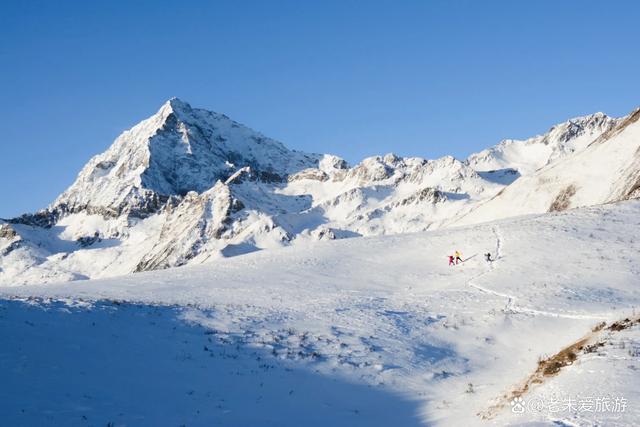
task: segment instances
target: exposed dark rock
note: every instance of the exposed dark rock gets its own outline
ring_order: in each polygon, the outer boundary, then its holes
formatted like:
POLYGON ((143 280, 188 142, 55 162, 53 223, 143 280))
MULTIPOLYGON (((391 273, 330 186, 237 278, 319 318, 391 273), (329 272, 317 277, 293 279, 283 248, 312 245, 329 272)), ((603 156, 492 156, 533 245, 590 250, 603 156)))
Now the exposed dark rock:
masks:
POLYGON ((83 247, 87 247, 92 245, 97 242, 101 242, 101 239, 98 232, 94 232, 96 233, 92 236, 84 236, 77 239, 76 240, 79 245, 83 247))
POLYGON ((39 227, 48 228, 52 227, 58 220, 61 216, 61 211, 57 209, 50 210, 48 209, 39 211, 33 214, 24 214, 18 217, 8 220, 9 223, 16 224, 22 224, 39 227))
POLYGON ((24 245, 24 241, 22 239, 12 242, 10 245, 5 248, 0 252, 0 256, 5 256, 24 245))
POLYGON ((442 192, 438 190, 431 187, 427 187, 421 190, 420 190, 408 197, 398 202, 395 206, 403 206, 414 203, 418 203, 422 202, 427 201, 433 204, 439 203, 443 202, 447 200, 447 196, 442 192))
POLYGON ((321 240, 334 240, 337 238, 335 233, 332 228, 324 227, 320 227, 316 229, 311 233, 316 239, 321 240))
POLYGON ((269 183, 280 183, 285 182, 285 178, 282 176, 276 173, 269 171, 259 171, 257 172, 256 173, 257 179, 262 182, 269 183))

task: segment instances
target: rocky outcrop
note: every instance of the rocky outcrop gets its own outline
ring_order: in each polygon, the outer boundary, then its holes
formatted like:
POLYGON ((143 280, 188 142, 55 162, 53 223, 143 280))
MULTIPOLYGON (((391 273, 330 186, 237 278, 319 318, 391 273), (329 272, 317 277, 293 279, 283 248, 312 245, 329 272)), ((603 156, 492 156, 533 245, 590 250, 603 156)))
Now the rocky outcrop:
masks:
POLYGON ((97 242, 99 242, 102 240, 98 232, 95 232, 93 235, 89 236, 82 236, 76 239, 77 243, 82 247, 85 248, 90 246, 97 242))
POLYGON ((326 181, 329 179, 329 175, 323 171, 319 169, 306 169, 302 171, 292 175, 288 177, 288 181, 291 182, 302 180, 326 181))
POLYGON ((14 228, 9 224, 4 223, 0 223, 0 239, 6 239, 11 240, 17 237, 18 235, 14 228))
POLYGON ((570 206, 571 202, 571 198, 575 195, 577 190, 575 185, 571 184, 566 187, 559 192, 553 201, 548 210, 550 212, 560 212, 566 210, 570 206))
POLYGON ((156 243, 150 252, 145 255, 136 267, 136 271, 141 271, 182 265, 197 256, 208 247, 212 250, 222 247, 213 241, 227 239, 233 235, 233 221, 232 216, 244 209, 244 204, 238 199, 233 196, 228 185, 218 182, 213 188, 202 194, 190 191, 176 207, 168 207, 164 213, 164 222, 156 243))
POLYGON ((447 196, 442 192, 436 189, 428 187, 418 191, 410 196, 402 199, 395 204, 395 206, 405 206, 411 204, 416 204, 425 202, 431 204, 442 203, 447 200, 447 196))

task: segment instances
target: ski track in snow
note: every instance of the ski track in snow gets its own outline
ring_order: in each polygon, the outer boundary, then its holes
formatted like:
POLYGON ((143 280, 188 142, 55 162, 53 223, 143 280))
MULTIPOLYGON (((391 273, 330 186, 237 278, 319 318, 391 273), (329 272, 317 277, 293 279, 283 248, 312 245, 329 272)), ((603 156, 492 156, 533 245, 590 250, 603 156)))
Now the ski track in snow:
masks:
POLYGON ((492 231, 494 234, 496 238, 496 260, 500 259, 502 255, 502 237, 499 230, 498 226, 494 226, 493 228, 492 226, 492 231))
POLYGON ((502 256, 503 238, 500 233, 498 226, 493 226, 492 231, 496 239, 496 256, 494 261, 488 263, 487 270, 473 277, 467 281, 467 285, 484 293, 503 298, 507 300, 505 307, 501 310, 505 313, 537 315, 570 319, 579 319, 606 320, 611 316, 606 314, 598 315, 588 315, 570 314, 546 311, 516 305, 516 296, 499 292, 479 285, 473 282, 492 271, 501 260, 502 256))
POLYGON ((502 257, 502 238, 496 225, 491 229, 496 239, 496 244, 495 257, 494 261, 488 262, 487 270, 473 277, 467 281, 467 285, 484 293, 507 299, 507 303, 503 309, 503 312, 507 313, 511 312, 516 313, 513 308, 514 296, 496 291, 476 284, 474 282, 495 269, 496 266, 502 257))
MULTIPOLYGON (((271 391, 273 425, 305 425, 302 412, 286 405, 285 399, 307 393, 309 399, 290 398, 305 411, 329 412, 324 425, 389 425, 394 420, 380 413, 403 411, 429 425, 487 425, 476 416, 490 401, 533 370, 540 355, 551 354, 584 334, 603 313, 618 316, 640 301, 635 289, 639 261, 632 256, 604 257, 608 252, 637 251, 640 237, 624 225, 638 217, 639 202, 550 216, 518 219, 474 227, 409 235, 337 241, 312 247, 260 252, 198 267, 189 267, 96 281, 4 288, 0 288, 0 299, 20 298, 24 302, 11 301, 4 312, 0 306, 0 327, 7 324, 8 336, 22 345, 0 349, 0 362, 20 367, 22 374, 10 377, 18 385, 30 382, 40 397, 52 392, 46 386, 56 374, 56 369, 37 369, 48 364, 73 368, 60 360, 73 360, 88 341, 104 337, 119 355, 131 343, 112 339, 119 326, 131 332, 132 344, 138 332, 150 346, 149 337, 163 337, 163 350, 176 351, 180 360, 202 373, 220 372, 229 385, 238 377, 245 390, 241 393, 232 390, 213 417, 223 425, 252 425, 223 420, 265 410, 261 403, 271 391), (443 258, 430 255, 447 253, 452 246, 476 253, 495 245, 495 262, 488 264, 477 258, 451 269, 443 258), (33 368, 27 348, 39 348, 42 342, 54 349, 57 356, 33 368), (574 252, 587 261, 569 267, 547 250, 551 242, 559 242, 559 251, 574 252), (206 341, 180 348, 184 323, 198 329, 206 341), (97 336, 81 331, 98 318, 102 329, 105 311, 116 326, 97 336), (321 382, 322 390, 304 386, 290 370, 305 372, 321 382), (165 325, 177 319, 179 333, 154 326, 154 322, 165 325), (39 323, 20 304, 50 312, 49 317, 36 310, 39 323), (94 309, 54 306, 64 298, 67 304, 99 307, 94 309), (71 339, 67 354, 55 346, 62 339, 71 339), (345 389, 364 397, 352 406, 345 389), (584 314, 561 313, 563 306, 583 310, 584 314), (78 325, 77 335, 57 325, 78 325), (513 284, 514 270, 522 282, 513 284), (24 321, 48 326, 43 330, 24 321), (525 301, 532 306, 518 306, 515 301, 525 301), (137 309, 150 313, 132 316, 137 309), (364 386, 350 390, 348 383, 364 386), (261 392, 261 381, 270 391, 261 392)), ((615 354, 617 383, 606 382, 601 374, 582 373, 582 381, 628 392, 638 375, 626 366, 638 364, 619 349, 615 354)), ((546 416, 515 419, 506 411, 499 414, 495 425, 521 424, 522 420, 550 421, 546 416)), ((57 382, 56 394, 83 397, 76 383, 57 382)), ((104 424, 113 419, 90 405, 83 409, 93 423, 104 424)), ((18 393, 0 401, 19 420, 21 407, 15 401, 24 394, 18 393)), ((172 376, 175 389, 189 391, 191 376, 172 376)), ((195 393, 216 392, 209 383, 199 382, 195 393)), ((96 361, 108 363, 109 351, 95 353, 96 361)), ((54 418, 61 425, 75 424, 62 413, 54 418)), ((403 416, 396 425, 416 425, 415 419, 403 416)), ((131 421, 132 413, 126 410, 121 419, 137 425, 149 423, 131 421)), ((37 425, 37 406, 34 402, 28 416, 37 425)), ((631 334, 624 345, 635 349, 636 338, 631 334)), ((126 356, 131 363, 146 363, 135 354, 126 356)), ((570 368, 553 381, 576 374, 570 368)), ((177 411, 171 418, 178 426, 183 420, 177 411)), ((203 400, 196 407, 184 402, 189 411, 202 408, 203 400)), ((197 420, 186 425, 207 425, 197 420)), ((160 362, 152 356, 150 367, 160 362)), ((587 358, 584 363, 600 363, 587 358)))

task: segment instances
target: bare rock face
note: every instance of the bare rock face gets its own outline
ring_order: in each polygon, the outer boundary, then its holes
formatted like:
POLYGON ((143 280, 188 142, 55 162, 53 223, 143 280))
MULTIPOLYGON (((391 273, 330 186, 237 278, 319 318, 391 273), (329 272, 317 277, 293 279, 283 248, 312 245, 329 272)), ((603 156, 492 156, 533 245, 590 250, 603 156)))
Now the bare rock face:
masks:
POLYGON ((194 192, 187 193, 180 203, 165 214, 165 220, 156 243, 150 252, 145 255, 137 266, 135 271, 141 271, 183 265, 193 258, 197 256, 213 241, 228 238, 233 233, 231 215, 243 208, 243 203, 233 197, 228 186, 219 181, 213 188, 201 194, 194 192))
POLYGON ((85 248, 90 246, 102 240, 98 232, 95 232, 93 235, 89 236, 82 236, 76 239, 77 243, 81 246, 85 248))
POLYGON ((44 210, 41 210, 33 214, 24 214, 18 217, 14 218, 8 220, 9 223, 16 224, 22 224, 29 225, 37 227, 49 228, 53 226, 57 221, 60 218, 61 214, 59 209, 48 209, 44 210))

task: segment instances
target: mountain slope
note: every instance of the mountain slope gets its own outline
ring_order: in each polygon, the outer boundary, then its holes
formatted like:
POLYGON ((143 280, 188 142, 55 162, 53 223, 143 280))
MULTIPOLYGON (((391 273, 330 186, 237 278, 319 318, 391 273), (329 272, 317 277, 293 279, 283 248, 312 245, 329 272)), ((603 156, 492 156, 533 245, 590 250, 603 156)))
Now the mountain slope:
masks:
POLYGON ((522 214, 560 211, 572 208, 619 201, 637 197, 640 184, 640 109, 618 121, 616 125, 594 140, 583 150, 544 167, 532 174, 521 178, 503 190, 493 198, 477 206, 467 215, 453 222, 459 224, 467 224, 522 214))
POLYGON ((150 213, 169 197, 185 195, 189 191, 203 192, 209 189, 219 180, 225 180, 240 168, 249 166, 264 179, 279 181, 291 173, 317 165, 320 156, 307 154, 289 150, 279 142, 268 138, 231 120, 226 116, 199 109, 193 109, 187 104, 173 97, 155 115, 122 134, 106 152, 90 160, 71 187, 58 197, 52 205, 52 209, 61 208, 69 212, 91 209, 118 215, 123 210, 135 213, 150 213))
POLYGON ((403 425, 603 425, 634 426, 640 414, 638 382, 640 378, 640 324, 622 321, 638 317, 640 274, 640 201, 630 201, 558 213, 514 218, 461 228, 318 243, 312 247, 280 248, 194 266, 91 281, 0 288, 0 334, 9 345, 0 346, 0 359, 6 368, 0 393, 3 417, 9 424, 73 424, 84 415, 95 424, 158 424, 158 413, 174 424, 279 425, 403 425), (500 399, 538 370, 539 362, 592 333, 603 322, 597 340, 575 354, 575 359, 544 376, 522 396, 524 405, 544 403, 520 414, 500 399), (578 403, 605 399, 626 398, 626 409, 579 410, 578 403), (460 249, 466 262, 450 268, 444 255, 460 249), (481 254, 490 251, 495 262, 486 263, 481 254), (481 419, 492 407, 491 420, 481 419), (568 398, 575 404, 560 407, 568 398), (87 357, 77 358, 78 347, 87 357))
POLYGON ((108 150, 90 160, 73 184, 45 210, 5 221, 0 232, 0 284, 19 284, 106 277, 121 274, 208 261, 262 250, 323 240, 420 231, 511 216, 615 201, 639 196, 638 156, 632 152, 638 143, 637 112, 623 119, 613 119, 601 113, 574 119, 555 126, 545 134, 523 141, 507 140, 462 162, 450 156, 434 160, 390 155, 369 157, 353 167, 337 156, 302 153, 291 149, 220 114, 194 108, 175 98, 164 104, 157 113, 120 135, 108 150))
POLYGON ((614 119, 602 113, 596 113, 591 115, 574 118, 554 126, 545 134, 536 136, 523 141, 515 140, 506 140, 493 147, 471 155, 465 162, 477 171, 485 171, 509 169, 517 171, 519 175, 528 175, 545 166, 574 153, 582 150, 601 135, 611 129, 619 123, 619 119, 614 119))

